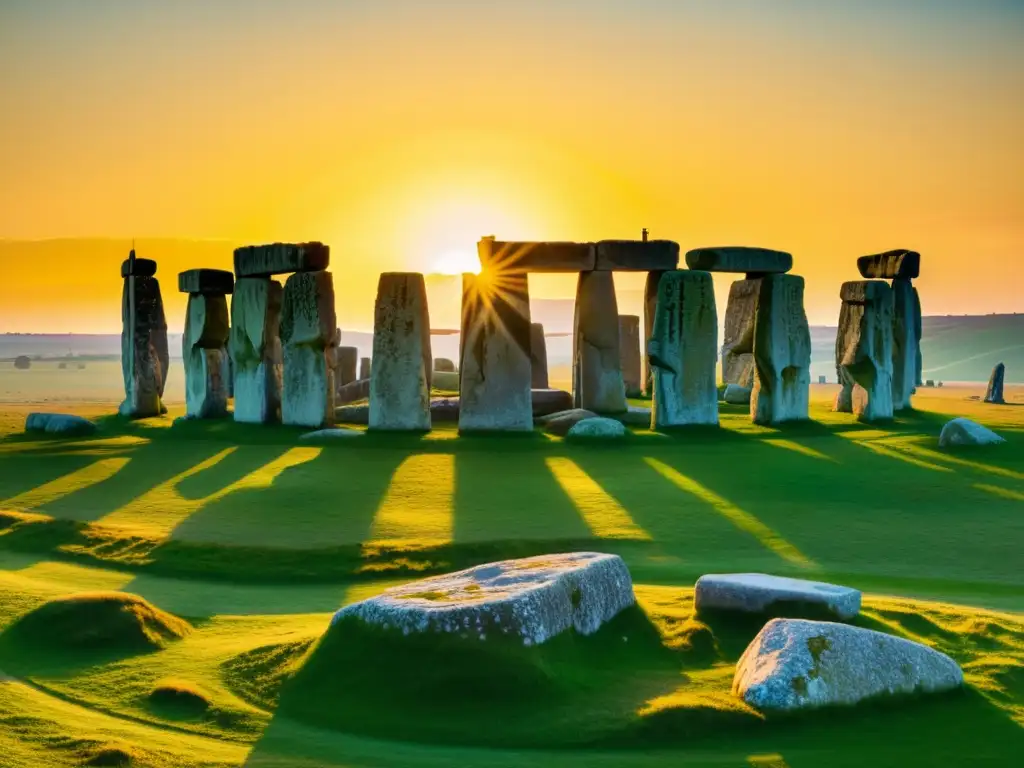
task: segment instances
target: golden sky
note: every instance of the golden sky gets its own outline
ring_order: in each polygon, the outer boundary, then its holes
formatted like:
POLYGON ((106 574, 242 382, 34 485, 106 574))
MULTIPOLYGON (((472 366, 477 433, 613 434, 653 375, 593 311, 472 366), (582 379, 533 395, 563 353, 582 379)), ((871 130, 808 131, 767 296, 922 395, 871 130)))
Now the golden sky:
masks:
MULTIPOLYGON (((638 236, 642 226, 687 248, 720 244, 759 245, 791 251, 807 285, 811 323, 835 323, 840 282, 857 278, 854 257, 898 246, 922 251, 925 313, 1024 312, 1024 4, 1015 0, 903 2, 596 0, 289 2, 239 1, 4 0, 0 16, 0 238, 190 238, 242 243, 319 239, 331 245, 340 316, 369 322, 377 274, 385 270, 457 270, 474 256, 477 237, 582 240, 638 236)), ((109 259, 68 256, 41 273, 3 250, 0 331, 67 330, 66 317, 48 328, 45 285, 60 281, 92 296, 118 296, 120 244, 109 259)), ((117 330, 117 316, 83 304, 80 330, 117 330)), ((572 279, 537 281, 540 295, 572 295, 572 279)), ((173 272, 191 266, 229 266, 230 248, 220 264, 165 264, 164 296, 175 289, 173 272)))

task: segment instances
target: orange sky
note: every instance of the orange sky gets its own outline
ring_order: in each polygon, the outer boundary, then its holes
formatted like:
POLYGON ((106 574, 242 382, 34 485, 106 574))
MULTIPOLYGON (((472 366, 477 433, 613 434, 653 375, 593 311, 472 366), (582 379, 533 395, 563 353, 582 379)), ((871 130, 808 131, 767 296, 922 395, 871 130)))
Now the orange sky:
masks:
MULTIPOLYGON (((925 255, 921 285, 926 314, 1024 311, 1024 6, 1008 0, 908 4, 785 2, 685 3, 666 0, 561 0, 484 4, 453 0, 352 2, 184 1, 173 4, 13 0, 0 10, 0 238, 119 237, 215 238, 236 242, 320 239, 331 244, 339 301, 366 308, 338 314, 368 320, 377 273, 387 269, 426 271, 472 259, 476 239, 485 233, 508 239, 594 239, 638 236, 641 226, 683 245, 748 244, 790 250, 807 282, 811 323, 835 323, 839 282, 856 278, 855 256, 895 247, 915 247, 925 255)), ((46 290, 37 290, 38 275, 8 262, 0 302, 0 330, 67 330, 66 317, 54 327, 24 327, 24 318, 45 317, 46 290)), ((73 259, 48 267, 47 280, 117 295, 116 256, 107 264, 73 259)), ((83 330, 117 330, 116 317, 88 310, 75 325, 83 330)), ((542 295, 572 295, 571 279, 538 283, 542 295)), ((173 275, 162 271, 165 294, 173 289, 173 275)))

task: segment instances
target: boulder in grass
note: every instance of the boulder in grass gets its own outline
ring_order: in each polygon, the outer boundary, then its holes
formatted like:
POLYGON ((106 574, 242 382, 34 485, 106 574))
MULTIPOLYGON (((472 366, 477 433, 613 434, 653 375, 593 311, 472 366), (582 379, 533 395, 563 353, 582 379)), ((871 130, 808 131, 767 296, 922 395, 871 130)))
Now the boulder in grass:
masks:
POLYGON ((366 434, 364 431, 345 427, 333 427, 305 433, 298 439, 305 441, 332 441, 364 436, 366 434))
POLYGON ((624 438, 627 434, 627 429, 621 422, 615 419, 604 417, 598 417, 590 419, 582 420, 570 428, 566 436, 569 440, 615 440, 624 438))
POLYGON ((730 383, 731 384, 727 384, 723 395, 723 399, 727 404, 740 405, 749 405, 752 393, 752 388, 730 383))
POLYGON ((735 573, 731 574, 707 574, 699 578, 695 587, 694 607, 697 612, 712 610, 764 613, 781 604, 799 604, 820 607, 841 619, 851 619, 859 613, 861 605, 861 592, 855 589, 838 585, 757 573, 735 573))
POLYGON ((965 418, 960 417, 948 422, 942 429, 939 440, 940 448, 989 445, 1004 443, 1005 439, 982 425, 965 418))
POLYGON ((738 661, 732 691, 750 705, 765 712, 788 712, 834 705, 851 705, 880 696, 940 692, 959 688, 963 682, 963 673, 953 659, 925 645, 871 630, 838 623, 790 619, 774 619, 766 624, 738 661))
POLYGON ((345 405, 335 408, 335 424, 345 424, 368 425, 369 421, 369 403, 364 404, 350 405, 345 405))
POLYGON ((573 398, 571 394, 563 390, 551 389, 531 389, 532 414, 535 419, 574 408, 573 398))
POLYGON ((39 432, 69 436, 75 436, 90 435, 96 432, 98 428, 96 424, 89 420, 77 415, 37 412, 28 414, 25 427, 26 432, 39 432))
POLYGON ((587 552, 576 552, 502 561, 391 588, 376 597, 344 607, 334 615, 332 625, 348 619, 408 634, 429 632, 461 635, 482 640, 506 636, 528 646, 539 645, 570 629, 585 635, 593 634, 606 622, 635 603, 630 573, 622 559, 615 555, 587 552))
POLYGON ((538 420, 548 433, 564 437, 579 422, 589 419, 597 418, 598 414, 588 410, 575 408, 548 415, 538 420))
POLYGON ((626 426, 632 426, 650 428, 652 421, 652 408, 645 406, 641 406, 629 405, 626 412, 608 416, 626 426))

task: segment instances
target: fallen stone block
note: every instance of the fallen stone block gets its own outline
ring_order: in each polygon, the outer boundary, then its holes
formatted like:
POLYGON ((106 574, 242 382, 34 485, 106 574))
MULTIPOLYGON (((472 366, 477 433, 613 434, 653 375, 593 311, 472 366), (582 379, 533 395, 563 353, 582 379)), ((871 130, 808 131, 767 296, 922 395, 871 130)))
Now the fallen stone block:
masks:
POLYGON ((794 619, 776 619, 769 621, 747 648, 737 665, 732 691, 751 706, 766 712, 786 712, 835 705, 851 705, 883 695, 934 693, 959 688, 963 683, 963 672, 952 658, 922 644, 874 631, 844 624, 794 619))
POLYGON ((369 405, 367 404, 336 406, 335 413, 335 424, 343 424, 369 425, 369 405))
POLYGON ((279 335, 283 295, 282 287, 279 282, 265 278, 241 278, 236 281, 231 308, 231 323, 229 349, 232 362, 234 387, 234 421, 246 423, 272 423, 280 421, 282 382, 282 347, 279 335))
POLYGON ((893 293, 889 285, 881 281, 845 282, 840 291, 842 301, 836 345, 836 363, 842 389, 837 395, 834 408, 835 412, 853 412, 859 420, 870 422, 893 419, 893 339, 894 317, 893 293))
POLYGON ((37 432, 68 436, 82 436, 94 434, 98 431, 97 425, 93 422, 80 416, 67 414, 34 412, 26 417, 25 432, 30 433, 37 432))
POLYGON ((644 428, 651 429, 653 408, 645 406, 640 406, 630 405, 626 412, 612 415, 608 417, 613 419, 627 426, 643 427, 644 428))
POLYGON ((342 440, 365 436, 365 431, 341 427, 333 427, 310 432, 302 434, 299 439, 308 442, 327 441, 342 440))
POLYGON ((641 346, 640 339, 640 317, 631 315, 619 315, 619 335, 620 365, 627 397, 639 397, 643 391, 641 346))
POLYGON ((574 409, 576 408, 558 412, 542 417, 538 420, 548 433, 563 437, 578 423, 587 419, 597 418, 598 414, 582 409, 574 409))
POLYGON ((904 249, 897 249, 878 254, 865 256, 858 258, 858 268, 862 276, 867 279, 880 279, 884 280, 897 279, 911 280, 919 277, 920 271, 920 253, 904 249))
POLYGON ((555 413, 569 410, 574 408, 572 395, 564 390, 550 389, 530 389, 531 405, 531 419, 542 417, 555 413))
POLYGON ((744 273, 753 276, 790 272, 793 265, 793 257, 790 253, 755 247, 726 246, 694 249, 687 253, 685 259, 689 269, 698 271, 744 273))
POLYGON ((131 266, 131 260, 126 259, 121 263, 120 273, 122 278, 126 278, 133 274, 138 277, 151 277, 155 276, 157 269, 157 264, 154 260, 143 258, 135 258, 133 272, 131 266))
POLYGON ((991 404, 1005 404, 1004 390, 1005 372, 1005 363, 1000 363, 995 366, 991 375, 984 399, 984 402, 991 404))
POLYGON ((640 241, 634 240, 607 240, 596 243, 596 256, 595 269, 605 271, 663 271, 674 270, 678 267, 680 250, 678 243, 665 240, 640 241))
POLYGON ((596 247, 591 243, 559 242, 512 242, 498 241, 493 238, 483 238, 478 243, 478 255, 484 272, 496 273, 557 272, 580 272, 594 270, 596 261, 596 247))
POLYGON ((548 359, 543 325, 538 323, 531 323, 530 330, 531 388, 536 389, 545 389, 549 387, 548 359))
POLYGON ((700 577, 695 586, 694 608, 696 612, 707 611, 734 611, 759 614, 789 604, 799 604, 819 607, 844 620, 857 616, 860 610, 862 596, 860 591, 839 585, 756 573, 735 573, 731 574, 709 574, 700 577))
POLYGON ((432 632, 470 637, 484 641, 504 635, 530 646, 540 645, 568 630, 587 636, 597 632, 604 623, 635 603, 630 575, 622 559, 614 555, 580 552, 502 561, 390 588, 377 596, 342 608, 332 619, 332 627, 349 619, 406 634, 432 632))
POLYGON ((613 273, 592 271, 579 274, 575 312, 573 378, 574 406, 599 413, 610 414, 626 411, 627 407, 622 371, 620 365, 620 350, 618 316, 613 273))
POLYGON ((237 277, 268 277, 296 272, 314 272, 327 270, 330 262, 329 246, 319 242, 310 242, 298 244, 279 243, 238 248, 234 252, 234 272, 237 277))
POLYGON ((723 399, 727 404, 738 405, 749 405, 751 400, 752 392, 752 388, 746 387, 736 384, 727 384, 723 395, 723 399))
POLYGON ((567 440, 603 440, 623 438, 629 433, 620 420, 599 416, 595 418, 582 420, 571 427, 566 435, 567 440))
POLYGON ((333 424, 335 391, 334 372, 329 363, 328 356, 337 326, 333 282, 330 272, 298 272, 287 278, 283 293, 280 330, 283 355, 283 382, 281 400, 281 416, 283 424, 310 427, 329 426, 333 424))
POLYGON ((194 269, 179 273, 178 278, 179 293, 198 294, 221 296, 232 294, 234 285, 234 274, 228 271, 212 269, 194 269))
POLYGON ((961 417, 952 420, 945 425, 940 433, 939 448, 992 445, 1006 443, 1005 439, 991 430, 971 420, 961 417))
POLYGON ((459 418, 460 404, 458 397, 440 397, 438 398, 432 398, 430 404, 430 410, 432 423, 457 423, 459 418))
POLYGON ((756 372, 751 401, 752 420, 757 424, 768 425, 809 418, 809 403, 811 344, 809 326, 804 306, 804 279, 800 276, 773 274, 761 279, 756 313, 753 351, 756 372))
POLYGON ((439 372, 447 372, 451 373, 456 372, 456 367, 454 362, 447 358, 435 358, 433 362, 433 370, 439 372))
POLYGON ((341 405, 362 400, 368 400, 370 396, 371 379, 359 379, 355 381, 338 388, 335 400, 337 405, 341 405))

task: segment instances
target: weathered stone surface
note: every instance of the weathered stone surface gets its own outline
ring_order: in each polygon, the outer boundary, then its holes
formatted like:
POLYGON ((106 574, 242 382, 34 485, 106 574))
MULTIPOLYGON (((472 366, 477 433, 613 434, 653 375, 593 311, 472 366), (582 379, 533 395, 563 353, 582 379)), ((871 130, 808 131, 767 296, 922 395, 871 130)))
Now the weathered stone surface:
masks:
POLYGON ((302 434, 299 439, 303 441, 312 442, 323 441, 327 442, 365 436, 366 431, 342 427, 332 427, 306 433, 302 434))
POLYGON ((169 355, 166 320, 159 283, 155 277, 137 276, 124 279, 122 299, 122 369, 126 398, 119 408, 119 413, 130 418, 142 418, 160 415, 164 410, 162 398, 169 369, 169 355), (134 281, 134 349, 131 340, 129 301, 130 281, 134 281))
POLYGON ((432 632, 467 636, 483 640, 504 635, 517 639, 527 646, 540 645, 570 628, 583 635, 594 634, 606 622, 635 603, 629 571, 619 556, 596 553, 579 552, 497 562, 392 588, 375 597, 343 608, 335 614, 331 625, 351 619, 409 634, 432 632))
POLYGON ((573 427, 579 422, 584 420, 598 417, 598 414, 582 409, 568 409, 570 410, 560 411, 540 418, 539 421, 548 433, 564 437, 569 431, 573 427))
POLYGON ((433 388, 445 392, 458 392, 460 385, 460 376, 458 372, 446 371, 438 371, 436 370, 431 373, 431 383, 433 388))
POLYGON ((647 352, 647 343, 653 332, 657 303, 657 296, 661 278, 665 271, 652 271, 647 274, 644 292, 644 329, 641 341, 641 350, 643 362, 643 392, 649 396, 653 394, 653 372, 647 352))
POLYGON ((799 603, 810 606, 818 606, 830 612, 840 619, 850 619, 858 615, 861 605, 861 592, 855 589, 834 584, 755 573, 735 573, 731 574, 708 574, 699 578, 695 586, 694 611, 720 610, 753 613, 762 613, 786 603, 799 603))
POLYGON ((606 271, 663 271, 674 270, 678 267, 680 250, 678 243, 665 240, 640 241, 634 240, 607 240, 596 243, 596 262, 595 269, 606 271))
POLYGON ((220 349, 226 347, 230 336, 230 324, 228 306, 225 296, 206 295, 190 293, 186 308, 185 329, 183 335, 183 350, 186 351, 191 348, 220 349))
POLYGON ((478 255, 484 271, 499 273, 554 272, 577 272, 594 270, 596 261, 596 247, 591 243, 559 242, 511 242, 497 241, 493 238, 483 238, 478 243, 478 255))
POLYGON ((632 315, 619 315, 619 333, 620 367, 627 397, 639 397, 643 391, 642 368, 642 359, 640 343, 640 317, 632 315))
POLYGON ((752 394, 752 388, 730 383, 731 384, 727 384, 723 395, 723 399, 727 404, 738 405, 749 405, 752 394))
POLYGON ((98 429, 97 425, 91 421, 80 416, 74 415, 54 413, 35 412, 29 414, 26 420, 25 431, 29 433, 38 432, 68 436, 80 436, 94 434, 98 429))
POLYGON ((892 282, 892 291, 894 308, 893 323, 893 367, 892 390, 893 411, 899 412, 910 408, 912 397, 917 387, 917 363, 920 352, 920 340, 917 327, 915 291, 909 280, 897 279, 892 282))
POLYGON ((766 425, 809 418, 809 400, 811 345, 809 325, 804 307, 804 278, 796 276, 775 274, 766 276, 761 280, 755 321, 754 354, 756 373, 751 401, 751 413, 753 422, 766 425))
POLYGON ((363 379, 370 380, 372 368, 371 365, 371 358, 367 357, 361 357, 359 365, 359 370, 358 379, 363 379))
POLYGON ((531 387, 535 389, 547 389, 549 385, 549 378, 546 342, 543 325, 539 323, 531 323, 530 328, 531 387))
POLYGON ((570 440, 621 439, 627 435, 627 429, 618 419, 598 416, 592 419, 586 419, 578 422, 569 429, 566 438, 570 440))
POLYGON ((335 422, 338 424, 345 424, 368 425, 369 421, 369 403, 364 404, 339 406, 335 410, 335 422))
POLYGON ((760 275, 789 272, 794 264, 792 254, 773 250, 753 247, 730 246, 693 249, 688 252, 685 258, 688 268, 692 270, 715 272, 727 272, 760 275))
POLYGON ((642 427, 650 429, 651 425, 653 409, 649 407, 630 405, 627 411, 622 413, 612 415, 608 417, 628 426, 642 427))
POLYGON ((916 358, 916 386, 921 387, 923 383, 923 360, 921 348, 921 341, 923 337, 923 321, 921 304, 918 289, 914 288, 913 292, 914 298, 914 320, 915 338, 917 339, 916 358))
POLYGON ((326 270, 329 265, 329 246, 316 242, 298 244, 279 243, 238 248, 234 252, 234 269, 236 277, 267 277, 295 272, 313 272, 326 270))
POLYGON ((660 282, 657 312, 652 336, 648 343, 648 354, 654 369, 653 413, 651 427, 656 429, 699 424, 718 424, 718 394, 716 380, 718 324, 712 276, 707 272, 682 270, 665 273, 660 282))
POLYGON ((207 295, 197 292, 190 292, 186 312, 185 328, 182 340, 182 353, 185 371, 186 417, 192 419, 220 418, 227 415, 229 391, 228 380, 230 376, 227 347, 230 335, 228 305, 224 295, 207 295))
POLYGON ((575 309, 573 378, 574 406, 607 414, 623 412, 627 407, 623 378, 620 365, 619 325, 613 272, 581 272, 578 281, 575 309))
POLYGON ((333 281, 330 272, 297 272, 287 279, 283 293, 280 331, 283 354, 283 382, 281 402, 281 416, 283 424, 312 427, 329 426, 333 424, 335 391, 334 374, 328 359, 337 326, 333 281))
POLYGON ((279 333, 282 307, 283 290, 279 282, 264 278, 241 278, 236 281, 231 307, 230 349, 234 378, 234 421, 249 423, 272 423, 280 420, 282 381, 282 347, 279 333))
POLYGON ((531 401, 531 412, 533 418, 540 418, 555 413, 569 410, 574 408, 572 394, 563 390, 551 389, 531 389, 530 393, 531 401))
POLYGON ((359 379, 341 387, 337 388, 335 401, 337 405, 350 403, 361 400, 368 400, 370 396, 371 379, 359 379))
POLYGON ((735 281, 731 287, 726 310, 722 351, 722 361, 723 381, 727 384, 735 384, 752 389, 755 372, 753 353, 754 330, 758 298, 762 282, 756 278, 735 281))
POLYGON ((509 273, 492 280, 490 275, 464 275, 460 351, 460 432, 475 431, 532 431, 533 415, 531 406, 530 315, 527 275, 509 273))
POLYGON ((422 273, 383 273, 380 277, 375 308, 373 359, 370 394, 370 428, 374 430, 405 431, 427 431, 431 428, 430 397, 432 362, 429 315, 425 283, 422 273))
POLYGON ((357 371, 359 359, 359 352, 358 348, 349 346, 337 346, 335 351, 336 359, 335 373, 337 386, 343 386, 357 380, 357 371))
POLYGON ((432 423, 457 423, 459 418, 460 404, 458 397, 440 397, 431 399, 430 406, 431 417, 432 423))
POLYGON ((842 303, 836 345, 836 361, 841 387, 835 402, 834 410, 838 412, 852 412, 861 420, 870 422, 891 419, 893 415, 893 340, 894 318, 893 291, 887 283, 880 281, 858 281, 845 283, 841 290, 842 303))
POLYGON ((968 419, 960 417, 952 420, 945 425, 940 433, 939 444, 940 448, 944 448, 964 446, 973 446, 992 445, 1004 443, 1005 439, 989 429, 968 419))
POLYGON ((940 692, 961 687, 964 674, 951 658, 922 644, 874 631, 844 624, 793 619, 776 619, 769 621, 747 648, 737 665, 732 691, 753 707, 766 712, 783 712, 833 705, 852 705, 875 696, 940 692))
POLYGON ((456 372, 456 367, 454 362, 447 358, 435 358, 433 362, 433 370, 439 372, 456 372))
POLYGON ((230 271, 211 269, 194 269, 179 273, 178 278, 179 291, 183 293, 215 295, 223 296, 233 293, 234 275, 230 271))
POLYGON ((984 402, 992 404, 1005 404, 1004 390, 1005 372, 1005 364, 1001 362, 995 366, 991 375, 984 400, 984 402))
POLYGON ((858 268, 862 276, 867 279, 902 279, 909 280, 918 278, 920 273, 920 253, 904 249, 897 249, 878 254, 865 256, 858 258, 858 268))
POLYGON ((827 377, 823 375, 819 375, 818 381, 819 385, 823 385, 827 384, 827 377))
MULTIPOLYGON (((157 269, 157 264, 154 260, 143 258, 136 258, 134 261, 134 275, 138 277, 151 277, 155 276, 157 269)), ((122 262, 120 272, 122 278, 126 278, 130 275, 131 262, 128 258, 122 262)))

